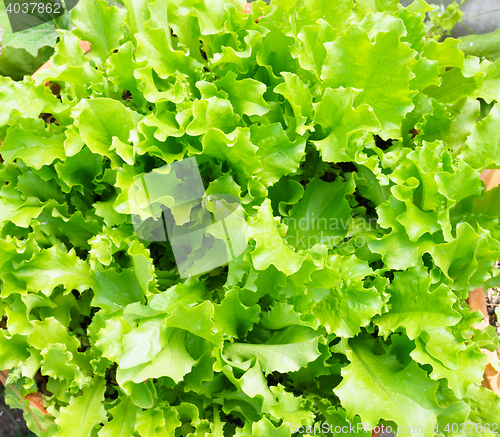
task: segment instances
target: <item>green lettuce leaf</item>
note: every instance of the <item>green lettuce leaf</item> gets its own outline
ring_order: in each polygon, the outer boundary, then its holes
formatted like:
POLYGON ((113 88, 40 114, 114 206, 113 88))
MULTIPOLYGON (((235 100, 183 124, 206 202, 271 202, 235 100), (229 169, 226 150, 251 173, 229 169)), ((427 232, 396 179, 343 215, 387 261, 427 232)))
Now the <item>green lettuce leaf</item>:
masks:
POLYGON ((346 349, 350 364, 342 371, 343 381, 334 391, 338 395, 347 411, 348 417, 353 418, 355 414, 359 414, 363 422, 374 428, 381 419, 393 421, 403 428, 402 435, 416 435, 417 430, 412 432, 414 424, 419 424, 422 435, 432 435, 431 429, 437 422, 437 416, 442 410, 438 403, 436 392, 438 384, 429 379, 425 371, 420 368, 414 361, 404 367, 399 363, 394 355, 384 354, 374 354, 375 339, 350 339, 346 349), (369 407, 374 404, 378 404, 376 410, 369 407))

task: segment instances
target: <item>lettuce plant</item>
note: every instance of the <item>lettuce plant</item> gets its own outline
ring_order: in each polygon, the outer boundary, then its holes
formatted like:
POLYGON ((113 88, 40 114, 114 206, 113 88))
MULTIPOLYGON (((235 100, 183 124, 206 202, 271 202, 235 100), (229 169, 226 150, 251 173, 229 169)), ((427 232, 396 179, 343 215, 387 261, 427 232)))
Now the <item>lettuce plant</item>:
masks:
MULTIPOLYGON (((479 173, 488 168, 500 168, 500 63, 463 55, 457 40, 426 35, 425 15, 432 8, 423 0, 404 8, 395 0, 275 0, 268 6, 259 1, 247 15, 244 0, 126 0, 123 8, 100 0, 81 0, 73 12, 74 30, 60 31, 52 68, 20 83, 0 77, 0 274, 0 368, 9 370, 10 404, 25 408, 14 396, 40 392, 48 415, 33 407, 25 413, 30 428, 40 436, 96 437, 115 436, 289 436, 293 433, 370 436, 370 428, 383 423, 404 436, 493 436, 499 429, 500 398, 481 386, 486 357, 480 349, 495 350, 499 342, 493 329, 475 329, 482 317, 464 302, 473 288, 500 284, 493 265, 500 255, 500 188, 486 192, 479 173), (244 212, 246 249, 227 264, 200 275, 181 279, 169 241, 143 241, 134 230, 130 187, 143 176, 195 156, 206 193, 236 196, 244 212), (90 41, 92 50, 85 56, 78 41, 90 41)), ((188 204, 174 218, 181 224, 197 215, 197 209, 188 204)), ((156 197, 156 204, 168 203, 168 198, 156 197)))

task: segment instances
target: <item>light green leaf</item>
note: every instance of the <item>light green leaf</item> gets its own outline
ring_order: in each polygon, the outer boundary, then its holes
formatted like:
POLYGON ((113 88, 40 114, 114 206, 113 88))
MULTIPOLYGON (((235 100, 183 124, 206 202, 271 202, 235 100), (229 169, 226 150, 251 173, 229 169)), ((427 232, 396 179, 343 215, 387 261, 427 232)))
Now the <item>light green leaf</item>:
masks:
POLYGON ((69 157, 62 163, 56 163, 54 166, 59 176, 69 187, 80 186, 92 189, 94 187, 93 180, 102 173, 102 156, 91 152, 89 148, 85 147, 75 155, 69 157))
POLYGON ((443 70, 454 67, 462 68, 464 61, 464 53, 459 49, 460 41, 453 38, 447 38, 442 42, 430 41, 423 50, 423 54, 427 59, 438 62, 439 68, 443 70))
POLYGON ((72 353, 66 350, 66 346, 62 344, 51 344, 41 351, 41 355, 43 359, 41 363, 41 371, 43 374, 55 379, 65 380, 69 383, 70 387, 76 387, 81 388, 85 386, 90 382, 90 378, 82 373, 78 365, 78 360, 74 361, 72 353))
POLYGON ((164 29, 152 29, 145 26, 140 32, 135 35, 137 42, 137 46, 135 56, 137 62, 147 61, 160 77, 165 78, 177 72, 182 73, 188 76, 195 76, 195 71, 203 66, 198 61, 191 57, 181 50, 174 50, 168 40, 164 29))
MULTIPOLYGON (((136 62, 133 56, 134 46, 130 41, 121 46, 116 53, 113 53, 107 60, 107 72, 109 80, 122 92, 122 96, 125 91, 129 91, 135 104, 139 107, 146 103, 141 91, 139 91, 139 80, 134 76, 134 72, 142 65, 140 63, 136 62)), ((132 2, 135 4, 140 2, 132 2)))
POLYGON ((123 37, 124 32, 123 25, 126 15, 126 11, 114 5, 108 5, 107 1, 99 0, 80 0, 72 15, 73 22, 76 26, 74 33, 82 39, 91 43, 91 51, 89 56, 100 61, 105 61, 111 52, 118 47, 120 39, 123 37))
POLYGON ((500 29, 496 29, 495 31, 484 34, 473 34, 460 37, 460 49, 465 55, 476 56, 483 59, 485 58, 490 61, 493 62, 500 58, 500 29))
POLYGON ((222 131, 211 128, 205 134, 202 141, 204 154, 211 157, 226 161, 231 165, 241 185, 244 186, 252 177, 256 173, 262 170, 262 165, 258 157, 256 157, 257 147, 250 141, 248 129, 239 128, 231 135, 227 136, 222 131))
POLYGON ((300 65, 303 69, 312 71, 317 79, 319 79, 321 74, 321 70, 327 56, 327 51, 323 44, 336 38, 332 26, 335 22, 331 24, 320 18, 315 25, 308 25, 303 27, 300 31, 297 37, 299 44, 299 46, 294 54, 298 59, 300 65))
POLYGON ((128 381, 132 381, 139 384, 149 378, 158 378, 166 376, 172 379, 178 384, 191 369, 196 362, 189 354, 186 349, 185 343, 186 339, 186 331, 174 328, 168 328, 163 337, 164 344, 162 348, 150 363, 141 365, 127 369, 118 368, 117 373, 117 380, 120 385, 128 381))
MULTIPOLYGON (((458 354, 462 351, 466 349, 466 345, 457 341, 456 337, 451 333, 457 328, 456 324, 454 327, 440 327, 438 328, 426 327, 419 337, 417 347, 418 349, 418 344, 425 345, 425 351, 444 366, 450 369, 457 370, 459 361, 458 354)), ((465 322, 463 318, 461 322, 465 322)))
POLYGON ((52 21, 50 22, 44 23, 26 30, 24 30, 13 33, 8 29, 4 29, 1 42, 3 47, 12 47, 18 49, 23 49, 33 56, 37 56, 41 48, 47 46, 54 47, 58 36, 55 23, 52 21))
POLYGON ((83 101, 81 105, 81 111, 77 119, 78 126, 81 137, 85 143, 93 153, 107 156, 111 158, 115 156, 112 152, 113 141, 115 138, 119 140, 123 143, 128 143, 131 138, 131 132, 136 126, 134 119, 130 111, 123 105, 119 102, 111 99, 98 98, 83 101))
POLYGON ((22 261, 13 273, 16 278, 25 282, 28 289, 35 291, 40 291, 49 296, 54 288, 62 284, 68 292, 75 289, 81 292, 95 284, 91 276, 91 272, 88 264, 77 257, 74 250, 65 253, 55 246, 36 254, 28 261, 22 261))
POLYGON ((288 227, 286 241, 299 249, 305 249, 310 248, 316 244, 327 244, 331 246, 338 245, 346 235, 351 225, 351 215, 352 211, 345 196, 355 191, 354 179, 350 177, 348 181, 344 181, 339 178, 331 183, 325 182, 318 178, 314 178, 307 185, 303 198, 293 206, 285 223, 288 227))
POLYGON ((178 305, 166 321, 166 326, 170 328, 177 328, 184 329, 191 333, 208 341, 220 348, 223 348, 223 340, 222 333, 218 331, 217 327, 213 320, 214 310, 214 306, 210 302, 206 301, 198 305, 188 308, 183 305, 178 305), (186 320, 192 320, 188 325, 186 320))
MULTIPOLYGON (((489 389, 472 384, 468 389, 464 400, 470 405, 471 411, 468 418, 476 423, 485 425, 488 424, 496 424, 498 419, 498 413, 500 406, 500 397, 490 390, 489 389)), ((494 425, 490 427, 493 433, 495 429, 494 425)))
POLYGON ((264 417, 258 421, 253 423, 250 429, 243 431, 240 435, 242 437, 265 437, 269 436, 276 437, 288 437, 290 434, 290 424, 284 422, 281 426, 276 426, 270 421, 265 417, 264 417))
POLYGON ((279 270, 288 275, 297 272, 300 268, 305 258, 294 251, 287 245, 285 240, 278 230, 276 222, 273 216, 270 202, 267 198, 259 209, 257 216, 253 218, 249 224, 247 239, 255 239, 256 245, 251 254, 253 264, 257 270, 265 270, 272 264, 279 270))
POLYGON ((438 415, 442 410, 438 403, 436 393, 438 384, 428 378, 426 373, 413 361, 404 367, 396 360, 395 356, 386 354, 376 355, 373 351, 376 339, 350 339, 347 348, 347 354, 350 364, 342 370, 343 381, 334 391, 341 401, 351 420, 357 413, 361 418, 362 422, 369 425, 373 428, 378 424, 380 419, 393 421, 404 429, 398 435, 415 437, 419 434, 426 436, 434 435, 428 430, 436 424, 438 415), (415 424, 421 427, 420 432, 414 428, 415 424), (377 408, 372 407, 376 404, 377 408))
POLYGON ((64 82, 68 94, 73 100, 76 96, 77 100, 89 97, 92 91, 88 86, 92 83, 92 88, 101 90, 106 82, 103 73, 90 63, 89 55, 85 55, 80 46, 80 39, 75 35, 66 31, 60 31, 60 39, 56 47, 56 52, 52 58, 52 62, 53 66, 36 73, 36 80, 38 85, 50 81, 64 82))
POLYGON ((60 415, 55 419, 55 423, 59 426, 59 431, 55 435, 59 437, 88 437, 91 433, 94 427, 100 423, 106 421, 106 412, 103 404, 105 388, 105 379, 97 376, 88 387, 84 389, 82 397, 72 397, 68 406, 61 408, 60 415))
POLYGON ((30 357, 29 346, 24 336, 18 335, 14 335, 7 338, 5 330, 0 330, 0 363, 3 369, 9 369, 20 364, 22 362, 26 360, 30 357))
POLYGON ((500 105, 495 104, 487 116, 475 126, 465 144, 465 148, 460 155, 472 168, 482 170, 492 165, 500 165, 500 134, 497 127, 500 122, 500 105))
POLYGON ((135 34, 143 28, 144 23, 148 21, 149 18, 151 18, 149 3, 147 0, 124 0, 123 3, 125 5, 128 12, 126 20, 128 26, 131 30, 131 34, 135 34))
POLYGON ((270 73, 274 74, 275 77, 279 77, 282 71, 297 71, 297 61, 292 57, 290 47, 294 42, 293 38, 286 36, 282 31, 282 30, 272 25, 268 25, 269 31, 262 40, 262 44, 260 49, 257 53, 256 59, 258 64, 262 66, 268 66, 270 73))
POLYGON ((39 116, 41 112, 49 112, 48 107, 57 107, 57 99, 52 94, 48 88, 35 87, 32 79, 26 79, 22 82, 15 82, 11 79, 6 77, 0 77, 0 126, 5 125, 13 112, 21 114, 25 117, 35 118, 39 116))
MULTIPOLYGON (((165 417, 162 411, 157 409, 147 409, 139 412, 137 416, 137 421, 135 426, 135 430, 139 433, 141 437, 162 437, 166 431, 165 426, 165 417)), ((181 421, 177 421, 175 428, 181 425, 181 421)))
MULTIPOLYGON (((408 236, 403 226, 396 222, 392 227, 392 231, 379 238, 372 236, 367 236, 367 244, 370 250, 381 255, 386 267, 398 270, 405 270, 419 263, 424 253, 431 250, 436 244, 433 238, 426 232, 414 242, 408 236)), ((393 204, 398 202, 395 198, 390 198, 387 206, 395 209, 398 207, 393 204)))
POLYGON ((320 354, 318 350, 318 337, 309 338, 303 339, 293 343, 286 343, 286 337, 282 339, 283 343, 275 343, 271 342, 264 344, 234 343, 227 345, 224 350, 224 353, 230 360, 242 363, 253 358, 257 358, 264 372, 269 373, 276 371, 283 373, 296 371, 304 367, 310 362, 314 361, 320 354))
POLYGON ((278 399, 278 403, 271 406, 271 412, 273 416, 278 418, 283 419, 284 423, 290 423, 306 425, 312 423, 314 416, 310 410, 305 406, 305 399, 301 396, 296 397, 291 393, 285 390, 285 387, 280 384, 269 388, 278 399))
POLYGON ((439 86, 432 85, 424 90, 425 94, 430 96, 445 103, 453 103, 465 95, 471 95, 481 84, 482 80, 481 73, 476 76, 470 77, 466 77, 458 67, 457 67, 445 72, 441 77, 441 85, 439 86))
MULTIPOLYGON (((486 355, 482 353, 475 344, 458 353, 458 365, 456 369, 449 369, 439 361, 439 357, 436 359, 427 352, 425 342, 420 338, 416 340, 416 349, 410 354, 415 360, 421 364, 430 364, 433 370, 430 377, 436 380, 446 378, 449 386, 460 399, 465 395, 470 384, 479 384, 482 380, 487 359, 486 355)), ((439 354, 440 356, 446 354, 439 354)))
POLYGON ((130 331, 130 326, 122 317, 114 317, 105 321, 105 327, 101 328, 98 333, 95 345, 101 351, 102 355, 112 361, 117 361, 122 355, 123 349, 122 342, 124 338, 130 331))
POLYGON ((93 278, 95 282, 93 289, 94 293, 92 304, 102 308, 107 312, 111 313, 120 309, 133 302, 142 302, 144 299, 144 294, 133 268, 125 269, 119 274, 115 269, 97 270, 93 271, 93 278))
POLYGON ((348 25, 347 21, 354 5, 352 0, 347 0, 338 4, 334 4, 329 2, 324 2, 320 0, 304 0, 295 2, 295 14, 291 16, 292 29, 295 34, 306 26, 308 27, 322 21, 327 22, 334 29, 338 32, 343 31, 348 25))
POLYGON ((365 30, 353 25, 335 41, 325 45, 328 55, 322 70, 321 77, 325 82, 325 86, 336 88, 341 86, 355 88, 363 91, 354 99, 354 107, 365 103, 371 107, 382 126, 382 137, 398 136, 400 124, 403 118, 413 107, 411 99, 413 93, 410 91, 409 82, 412 77, 408 63, 415 57, 417 53, 399 41, 404 31, 402 23, 398 19, 391 22, 389 32, 379 32, 373 44, 365 30), (379 61, 383 58, 384 62, 379 61))
POLYGON ((64 143, 65 135, 60 133, 55 134, 46 130, 41 126, 42 123, 29 123, 26 129, 20 126, 14 126, 8 130, 7 136, 0 146, 0 153, 6 161, 12 163, 15 159, 20 158, 28 165, 32 166, 36 169, 40 169, 42 166, 52 164, 56 159, 65 160, 64 143))
POLYGON ((311 275, 311 283, 307 284, 308 291, 317 296, 321 296, 321 300, 314 305, 312 312, 319 321, 321 326, 325 327, 328 333, 348 338, 353 337, 359 333, 361 327, 368 325, 373 316, 381 312, 383 304, 376 287, 364 288, 362 282, 347 281, 343 283, 338 274, 332 269, 328 267, 311 275))
POLYGON ((265 186, 272 185, 280 179, 281 177, 294 172, 297 170, 304 155, 305 145, 305 140, 299 136, 293 143, 287 136, 279 122, 267 125, 262 125, 252 124, 250 130, 251 134, 250 138, 253 144, 258 146, 257 155, 261 161, 263 169, 257 172, 257 175, 265 186))
POLYGON ((165 333, 165 317, 157 317, 152 319, 148 319, 125 335, 123 339, 122 350, 122 354, 118 361, 121 369, 126 369, 150 362, 158 353, 162 348, 162 338, 165 333))
POLYGON ((79 354, 77 349, 80 347, 80 343, 76 336, 72 335, 69 335, 67 328, 52 316, 42 321, 34 320, 32 322, 34 329, 33 333, 30 336, 29 341, 31 346, 41 351, 53 344, 59 343, 65 345, 66 349, 73 355, 73 358, 77 358, 79 354))
POLYGON ((184 130, 178 123, 175 118, 175 114, 163 107, 162 103, 157 103, 157 114, 150 114, 140 122, 149 127, 156 128, 155 131, 154 136, 159 142, 165 143, 168 137, 179 137, 184 134, 184 130))
POLYGON ((393 13, 397 10, 398 6, 398 0, 358 0, 356 3, 356 10, 359 10, 359 12, 386 12, 393 13))
POLYGON ((411 268, 404 272, 395 272, 393 282, 386 288, 390 295, 389 304, 390 308, 388 312, 374 318, 374 322, 380 327, 385 336, 401 327, 405 327, 409 339, 415 339, 427 327, 435 327, 452 326, 460 320, 460 315, 452 307, 456 298, 448 287, 442 284, 433 290, 429 290, 432 280, 421 268, 411 268), (412 296, 411 302, 408 299, 408 295, 412 296))
POLYGON ((104 426, 98 433, 99 437, 133 436, 132 435, 135 429, 136 418, 139 408, 134 405, 128 396, 122 396, 119 404, 111 409, 110 412, 113 418, 108 422, 104 426))
POLYGON ((298 134, 301 135, 314 128, 305 125, 309 124, 313 116, 313 106, 311 93, 308 86, 295 74, 287 72, 281 72, 285 82, 275 87, 274 91, 284 96, 291 106, 295 119, 296 128, 295 129, 298 134))
MULTIPOLYGON (((498 90, 500 86, 500 59, 498 59, 493 63, 488 65, 485 61, 481 65, 483 69, 485 75, 484 79, 484 83, 474 92, 473 97, 479 97, 485 100, 489 105, 495 101, 499 102, 498 101, 498 90)), ((495 32, 500 35, 500 32, 495 32)))
POLYGON ((369 132, 377 132, 381 129, 381 125, 370 106, 366 104, 355 104, 357 98, 360 94, 351 89, 345 89, 341 88, 335 89, 327 88, 320 103, 315 105, 315 119, 318 124, 322 126, 325 138, 315 142, 316 147, 320 150, 323 161, 338 162, 350 161, 354 156, 356 149, 358 149, 356 142, 359 136, 365 135, 369 132), (357 106, 355 110, 352 106, 357 106))
POLYGON ((248 332, 252 329, 253 325, 259 321, 260 307, 256 305, 248 307, 243 304, 239 298, 238 289, 232 289, 227 291, 224 298, 220 304, 215 306, 214 320, 216 324, 225 336, 230 339, 237 338, 244 338, 248 332))
POLYGON ((186 127, 186 134, 193 136, 197 136, 205 133, 208 129, 213 128, 219 129, 224 133, 228 134, 234 131, 240 123, 240 117, 236 114, 229 100, 213 97, 203 100, 198 100, 194 101, 192 111, 193 119, 186 127))
POLYGON ((263 95, 266 90, 265 84, 259 82, 249 78, 240 80, 237 80, 235 72, 229 71, 223 78, 215 82, 218 88, 225 91, 228 95, 228 98, 235 110, 238 114, 255 115, 263 115, 269 111, 269 106, 264 100, 263 95))
POLYGON ((440 267, 446 276, 454 280, 453 289, 470 288, 481 286, 491 275, 487 266, 489 262, 493 262, 497 259, 500 248, 500 243, 492 238, 491 235, 480 228, 478 232, 473 229, 468 223, 462 222, 457 225, 457 236, 455 240, 449 243, 442 243, 436 245, 429 250, 433 257, 435 264, 440 267))

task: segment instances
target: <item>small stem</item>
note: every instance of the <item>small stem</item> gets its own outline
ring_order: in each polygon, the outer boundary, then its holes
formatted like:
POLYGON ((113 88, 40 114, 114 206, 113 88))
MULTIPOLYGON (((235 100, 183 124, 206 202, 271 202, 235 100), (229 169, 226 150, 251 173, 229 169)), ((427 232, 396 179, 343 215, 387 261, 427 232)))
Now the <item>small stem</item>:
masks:
POLYGON ((460 24, 461 25, 469 32, 474 35, 476 35, 475 32, 474 32, 464 24, 461 21, 460 24))
POLYGON ((33 412, 30 407, 31 406, 28 406, 26 407, 30 415, 31 415, 41 432, 45 432, 45 428, 44 430, 33 412))
POLYGON ((485 12, 472 16, 467 17, 467 19, 470 19, 480 17, 494 12, 498 12, 500 9, 495 9, 493 10, 492 10, 485 12))

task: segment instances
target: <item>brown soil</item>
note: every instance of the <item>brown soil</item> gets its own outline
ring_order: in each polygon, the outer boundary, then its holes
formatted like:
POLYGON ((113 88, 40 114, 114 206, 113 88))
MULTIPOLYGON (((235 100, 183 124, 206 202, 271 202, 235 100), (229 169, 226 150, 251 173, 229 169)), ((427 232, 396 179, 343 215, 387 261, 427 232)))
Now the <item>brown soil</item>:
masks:
POLYGON ((0 390, 0 437, 11 437, 36 436, 30 432, 27 427, 23 415, 23 411, 19 409, 10 409, 5 403, 4 394, 2 390, 0 390))

